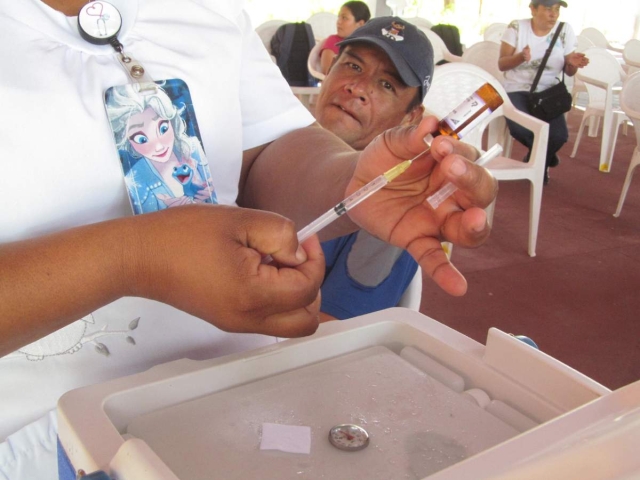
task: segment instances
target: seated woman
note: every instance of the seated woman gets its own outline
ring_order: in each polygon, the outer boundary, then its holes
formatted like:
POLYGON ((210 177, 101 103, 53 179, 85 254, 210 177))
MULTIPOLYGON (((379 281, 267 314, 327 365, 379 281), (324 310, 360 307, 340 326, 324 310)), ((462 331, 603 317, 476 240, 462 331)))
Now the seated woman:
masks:
MULTIPOLYGON (((567 7, 567 3, 561 0, 533 0, 530 5, 532 18, 512 21, 503 35, 498 64, 500 70, 505 72, 504 86, 512 103, 520 110, 529 113, 527 105, 530 90, 543 57, 555 32, 559 25, 558 20, 561 6, 567 7)), ((570 25, 565 23, 546 64, 536 90, 541 91, 549 88, 559 81, 558 77, 563 72, 572 77, 579 69, 589 64, 584 54, 576 52, 577 43, 575 34, 570 25)), ((556 154, 568 139, 568 130, 564 115, 560 115, 550 121, 545 176, 544 181, 548 182, 548 168, 556 166, 560 163, 556 154)), ((530 150, 533 143, 533 133, 519 125, 507 120, 511 135, 530 150)))
POLYGON ((346 2, 340 9, 336 25, 337 27, 337 34, 331 35, 325 39, 321 48, 320 55, 321 70, 323 74, 327 74, 334 58, 338 54, 339 50, 338 43, 346 38, 358 28, 366 23, 371 17, 370 10, 365 2, 355 0, 346 2))

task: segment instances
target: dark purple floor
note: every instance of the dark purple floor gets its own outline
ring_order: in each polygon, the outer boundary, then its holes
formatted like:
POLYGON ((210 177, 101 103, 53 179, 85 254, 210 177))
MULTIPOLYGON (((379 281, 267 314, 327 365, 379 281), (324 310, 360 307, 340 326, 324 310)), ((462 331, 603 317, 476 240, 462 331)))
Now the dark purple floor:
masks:
MULTIPOLYGON (((421 312, 484 344, 488 329, 494 327, 509 333, 528 335, 539 345, 540 349, 611 389, 615 389, 640 379, 640 167, 632 183, 620 217, 613 216, 636 141, 635 134, 631 126, 626 136, 620 132, 610 174, 597 171, 601 136, 593 138, 583 135, 576 158, 569 158, 583 113, 575 110, 569 114, 570 139, 559 153, 561 165, 551 171, 551 182, 544 188, 536 257, 527 256, 529 185, 526 181, 501 182, 491 236, 484 246, 473 250, 453 249, 452 261, 462 271, 469 283, 468 293, 462 298, 449 297, 425 277, 421 312)), ((524 153, 523 146, 516 144, 511 158, 521 158, 524 153)))

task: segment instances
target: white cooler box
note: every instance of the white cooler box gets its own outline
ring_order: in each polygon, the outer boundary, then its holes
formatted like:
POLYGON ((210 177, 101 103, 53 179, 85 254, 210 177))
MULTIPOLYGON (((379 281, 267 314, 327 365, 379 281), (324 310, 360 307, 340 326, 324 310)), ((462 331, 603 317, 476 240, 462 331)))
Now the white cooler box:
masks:
POLYGON ((489 330, 486 347, 418 312, 395 308, 345 321, 323 324, 312 337, 284 341, 265 348, 206 361, 183 360, 157 366, 149 371, 66 393, 58 404, 59 440, 74 468, 88 473, 100 470, 116 480, 315 479, 427 479, 431 480, 496 479, 640 479, 640 381, 613 392, 540 351, 497 329, 489 330), (348 436, 347 443, 369 438, 367 446, 358 450, 341 450, 328 440, 332 427, 353 423, 367 431, 359 437, 348 436), (273 425, 294 427, 294 436, 271 434, 273 425))

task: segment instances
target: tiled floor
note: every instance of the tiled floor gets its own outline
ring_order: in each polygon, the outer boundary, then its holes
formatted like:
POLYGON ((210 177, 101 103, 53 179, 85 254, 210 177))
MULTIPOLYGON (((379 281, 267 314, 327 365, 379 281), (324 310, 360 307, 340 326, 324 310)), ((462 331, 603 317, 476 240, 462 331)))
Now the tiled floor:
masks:
MULTIPOLYGON (((581 112, 574 111, 569 114, 570 139, 560 152, 561 165, 551 171, 551 182, 544 188, 536 258, 527 256, 529 185, 525 182, 501 182, 492 235, 485 245, 475 250, 454 249, 452 261, 465 275, 469 283, 468 294, 461 298, 450 297, 425 278, 421 312, 483 343, 491 326, 510 333, 527 335, 534 339, 542 350, 611 389, 615 389, 640 379, 640 172, 632 183, 620 218, 613 216, 636 140, 633 129, 629 128, 628 135, 619 135, 611 173, 598 172, 600 139, 583 135, 576 159, 569 158, 581 119, 581 112)), ((512 158, 520 158, 525 153, 521 145, 515 145, 512 158)))

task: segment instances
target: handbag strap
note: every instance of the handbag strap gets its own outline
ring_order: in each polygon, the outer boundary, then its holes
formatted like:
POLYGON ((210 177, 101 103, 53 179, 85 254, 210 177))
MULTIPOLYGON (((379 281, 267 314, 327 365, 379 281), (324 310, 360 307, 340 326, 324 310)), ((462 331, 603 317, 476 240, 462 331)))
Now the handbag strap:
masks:
MULTIPOLYGON (((545 53, 545 54, 539 67, 532 85, 530 90, 530 94, 534 92, 537 86, 540 79, 545 66, 554 46, 559 35, 564 25, 564 22, 560 22, 557 28, 549 46, 545 53)), ((562 80, 564 83, 564 67, 562 70, 562 80)))

